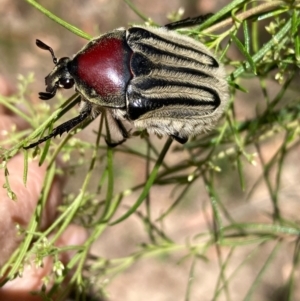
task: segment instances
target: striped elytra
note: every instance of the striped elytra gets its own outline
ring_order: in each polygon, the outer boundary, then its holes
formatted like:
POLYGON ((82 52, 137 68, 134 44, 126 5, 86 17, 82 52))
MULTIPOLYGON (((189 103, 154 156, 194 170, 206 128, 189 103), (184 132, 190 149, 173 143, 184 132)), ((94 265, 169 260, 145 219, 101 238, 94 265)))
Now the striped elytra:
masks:
POLYGON ((211 129, 222 114, 228 99, 228 86, 224 69, 222 65, 211 51, 200 42, 171 30, 178 27, 179 22, 182 27, 190 25, 192 20, 187 18, 188 22, 181 21, 169 24, 164 27, 134 26, 126 30, 122 28, 112 31, 92 40, 80 51, 72 59, 68 58, 57 60, 52 49, 41 41, 37 40, 37 44, 40 48, 50 51, 55 66, 51 73, 46 77, 46 92, 40 92, 40 98, 48 100, 54 96, 58 88, 70 88, 73 84, 75 89, 81 96, 80 115, 55 128, 51 134, 26 147, 33 147, 50 138, 68 131, 86 118, 94 118, 104 111, 117 131, 117 140, 108 144, 113 145, 121 143, 130 137, 122 122, 127 121, 137 128, 146 129, 150 132, 160 135, 169 135, 179 142, 184 143, 191 137, 211 129))
POLYGON ((214 123, 221 115, 228 97, 228 88, 223 67, 209 50, 202 44, 193 39, 163 28, 133 27, 129 31, 127 42, 134 53, 131 62, 131 66, 134 76, 130 82, 127 91, 129 117, 134 121, 135 126, 144 128, 162 135, 166 134, 183 140, 210 129, 214 123), (140 65, 144 67, 140 72, 140 65))

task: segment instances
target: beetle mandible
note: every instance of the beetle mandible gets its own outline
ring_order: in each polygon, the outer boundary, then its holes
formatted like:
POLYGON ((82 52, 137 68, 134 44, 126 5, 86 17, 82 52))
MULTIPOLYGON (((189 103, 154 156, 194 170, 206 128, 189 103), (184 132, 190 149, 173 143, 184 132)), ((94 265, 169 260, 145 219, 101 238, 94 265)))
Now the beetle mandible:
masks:
POLYGON ((168 135, 177 141, 183 144, 187 142, 188 138, 211 129, 223 112, 228 98, 228 86, 224 69, 215 56, 202 43, 172 30, 199 24, 212 15, 208 15, 190 18, 168 24, 162 27, 142 26, 134 26, 128 29, 121 28, 104 34, 92 40, 72 58, 66 57, 57 59, 51 47, 36 39, 38 47, 51 53, 55 67, 45 79, 46 92, 39 92, 40 99, 48 100, 55 96, 58 88, 68 89, 74 87, 81 96, 80 115, 55 128, 49 135, 24 148, 29 149, 51 138, 69 131, 88 117, 95 118, 105 110, 123 138, 111 146, 124 142, 129 137, 128 132, 121 122, 127 120, 136 127, 148 130, 159 135, 168 135))

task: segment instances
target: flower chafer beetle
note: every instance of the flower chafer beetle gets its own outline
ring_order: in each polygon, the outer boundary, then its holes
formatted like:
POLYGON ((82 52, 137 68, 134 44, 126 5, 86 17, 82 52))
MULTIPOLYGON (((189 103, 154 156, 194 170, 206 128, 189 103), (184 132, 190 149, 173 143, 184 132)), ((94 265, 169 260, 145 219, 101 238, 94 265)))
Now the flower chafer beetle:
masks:
POLYGON ((92 40, 72 58, 64 57, 58 60, 55 56, 52 48, 40 41, 35 41, 38 47, 51 53, 55 67, 45 79, 46 92, 38 93, 41 99, 48 100, 55 96, 58 88, 68 89, 74 86, 76 91, 81 95, 80 115, 64 123, 53 130, 51 134, 26 147, 26 149, 33 147, 47 140, 70 130, 88 117, 95 118, 105 110, 119 132, 121 139, 111 146, 121 143, 129 137, 128 133, 121 121, 128 121, 136 127, 146 129, 159 135, 169 135, 182 144, 187 142, 188 138, 210 129, 221 116, 228 98, 228 85, 226 81, 224 68, 216 58, 202 43, 173 31, 175 29, 199 24, 208 18, 211 14, 171 23, 159 28, 147 26, 134 26, 128 29, 121 28, 102 35, 92 40))

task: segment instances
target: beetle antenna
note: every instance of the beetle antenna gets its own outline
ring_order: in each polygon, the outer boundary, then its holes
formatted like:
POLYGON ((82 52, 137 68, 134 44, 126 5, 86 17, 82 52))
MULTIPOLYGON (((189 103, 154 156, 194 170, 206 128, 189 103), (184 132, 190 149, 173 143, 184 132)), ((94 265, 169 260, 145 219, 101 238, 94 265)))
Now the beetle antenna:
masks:
POLYGON ((192 18, 188 17, 188 18, 170 23, 163 26, 163 27, 168 29, 171 30, 187 27, 189 27, 202 24, 203 23, 208 19, 214 15, 211 13, 207 13, 209 14, 199 16, 192 18))
POLYGON ((39 98, 43 100, 48 100, 54 97, 58 88, 58 84, 57 82, 54 86, 52 91, 50 92, 40 92, 39 94, 39 98))
POLYGON ((39 98, 43 100, 48 100, 54 97, 54 96, 56 92, 56 89, 55 91, 51 93, 45 92, 39 92, 39 98))
POLYGON ((83 121, 89 116, 90 116, 90 110, 86 110, 76 117, 71 119, 55 128, 49 135, 44 137, 33 143, 27 146, 23 147, 25 149, 29 149, 39 145, 40 144, 48 140, 53 137, 56 137, 57 135, 61 136, 63 133, 68 132, 77 125, 83 121))
POLYGON ((40 48, 44 50, 48 50, 51 54, 53 61, 53 62, 56 66, 57 62, 57 59, 52 48, 51 47, 47 45, 43 42, 38 39, 36 39, 36 45, 40 48))

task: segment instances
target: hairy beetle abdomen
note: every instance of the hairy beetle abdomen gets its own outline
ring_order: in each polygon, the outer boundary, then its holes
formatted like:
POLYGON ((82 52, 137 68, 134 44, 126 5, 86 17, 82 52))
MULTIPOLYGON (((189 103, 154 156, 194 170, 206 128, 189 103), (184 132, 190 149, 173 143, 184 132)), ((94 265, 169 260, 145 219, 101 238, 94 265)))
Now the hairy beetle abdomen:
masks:
POLYGON ((132 77, 129 64, 132 51, 128 46, 125 38, 126 34, 126 30, 114 30, 116 31, 103 35, 87 44, 74 58, 72 64, 73 64, 71 74, 74 76, 76 83, 84 97, 95 104, 107 107, 121 108, 125 108, 125 101, 126 89, 129 81, 132 77))
POLYGON ((161 135, 167 134, 184 140, 189 137, 210 129, 222 113, 228 98, 228 85, 225 78, 225 72, 222 66, 211 52, 202 44, 190 38, 168 30, 164 28, 140 27, 136 26, 128 29, 127 42, 133 52, 130 65, 133 76, 127 88, 127 110, 128 116, 134 123, 138 127, 146 128, 161 135))

